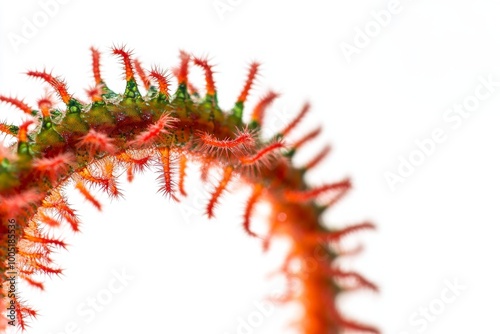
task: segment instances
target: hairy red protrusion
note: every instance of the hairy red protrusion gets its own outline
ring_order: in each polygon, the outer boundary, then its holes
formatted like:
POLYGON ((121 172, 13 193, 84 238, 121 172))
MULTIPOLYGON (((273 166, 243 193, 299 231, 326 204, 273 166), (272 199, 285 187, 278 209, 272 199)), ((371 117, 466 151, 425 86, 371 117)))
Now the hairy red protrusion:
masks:
POLYGON ((27 142, 28 127, 34 123, 34 121, 32 120, 28 120, 24 122, 23 122, 19 128, 17 136, 20 143, 23 142, 27 142))
POLYGON ((59 220, 54 218, 45 212, 46 211, 47 211, 46 207, 41 209, 40 208, 35 217, 35 219, 41 223, 45 224, 51 227, 59 227, 61 223, 59 220))
POLYGON ((62 101, 67 105, 71 98, 67 90, 66 83, 60 79, 55 77, 50 74, 46 72, 32 71, 30 71, 26 74, 33 77, 39 78, 43 80, 53 87, 60 97, 62 101))
POLYGON ((7 97, 0 95, 0 101, 8 103, 14 106, 25 113, 31 115, 33 109, 28 106, 28 105, 21 100, 15 98, 9 97, 7 97))
POLYGON ((149 90, 151 84, 149 79, 142 67, 140 62, 138 59, 134 59, 133 63, 136 71, 144 86, 146 90, 149 90))
POLYGON ((344 287, 344 290, 353 290, 361 288, 366 288, 376 292, 378 292, 378 288, 376 284, 368 280, 360 274, 350 271, 343 271, 338 268, 325 268, 325 272, 330 275, 337 280, 346 280, 353 281, 354 285, 348 287, 344 287))
POLYGON ((300 148, 302 146, 309 141, 312 140, 318 136, 321 132, 322 128, 320 127, 319 127, 314 130, 310 132, 305 135, 300 139, 293 144, 291 146, 296 149, 300 148))
POLYGON ((83 169, 78 172, 78 176, 82 177, 85 180, 97 186, 114 198, 122 196, 120 189, 118 187, 118 183, 116 174, 116 170, 118 167, 113 159, 107 158, 99 160, 92 165, 92 170, 87 167, 83 169))
POLYGON ((24 237, 25 239, 35 243, 44 244, 49 244, 57 246, 64 248, 68 245, 61 240, 53 238, 49 238, 38 236, 31 235, 27 233, 25 233, 24 237))
POLYGON ((347 193, 351 188, 350 186, 338 189, 334 196, 328 200, 326 202, 323 206, 326 208, 332 207, 342 199, 347 193))
POLYGON ((268 165, 270 156, 273 151, 284 147, 283 143, 278 141, 268 145, 256 153, 255 155, 247 157, 242 157, 240 158, 240 162, 245 165, 249 165, 260 164, 265 166, 268 165))
POLYGON ((131 52, 126 50, 124 46, 120 47, 113 47, 112 49, 112 53, 120 57, 122 60, 125 70, 125 77, 126 81, 134 80, 134 73, 132 65, 131 56, 131 52))
POLYGON ((350 180, 347 179, 342 181, 324 185, 322 186, 306 190, 286 190, 284 193, 286 200, 295 203, 301 203, 313 200, 324 193, 336 190, 342 190, 350 188, 351 186, 350 180))
MULTIPOLYGON (((11 127, 8 125, 1 123, 0 124, 0 132, 2 132, 11 136, 16 137, 17 135, 13 132, 11 127)), ((1 151, 5 153, 7 151, 5 150, 1 151)))
POLYGON ((273 91, 270 91, 260 100, 254 108, 254 109, 252 113, 252 121, 256 122, 261 125, 262 125, 263 120, 265 111, 279 95, 279 94, 273 91))
POLYGON ((159 120, 149 126, 147 130, 142 132, 133 139, 130 143, 131 146, 144 146, 149 144, 163 134, 168 134, 170 129, 174 128, 174 124, 179 120, 166 113, 159 118, 159 120))
POLYGON ((33 279, 28 275, 22 274, 22 273, 18 276, 21 278, 26 281, 29 285, 42 291, 44 290, 44 284, 41 282, 37 281, 33 279))
POLYGON ((257 234, 256 234, 252 231, 250 227, 251 221, 251 216, 253 212, 255 206, 258 200, 262 193, 263 188, 261 184, 257 184, 253 187, 253 191, 247 203, 244 214, 244 221, 243 226, 246 233, 253 237, 257 237, 257 234))
POLYGON ((105 189, 108 194, 114 198, 122 196, 122 194, 118 186, 117 176, 116 174, 118 167, 113 159, 105 159, 99 161, 98 168, 99 174, 101 175, 100 179, 105 182, 105 189))
POLYGON ((219 184, 213 192, 209 202, 206 209, 206 212, 209 218, 213 218, 214 216, 214 209, 219 199, 223 192, 227 187, 228 184, 232 176, 233 170, 232 166, 227 166, 224 170, 223 176, 219 183, 219 184))
POLYGON ((39 200, 41 195, 34 189, 30 189, 20 193, 14 194, 7 196, 0 196, 0 213, 14 215, 18 214, 39 200))
POLYGON ((304 168, 307 170, 309 170, 313 168, 319 164, 322 160, 326 158, 326 157, 330 152, 332 148, 331 145, 326 145, 315 157, 306 164, 304 168))
POLYGON ((248 73, 246 82, 243 89, 240 94, 236 102, 243 103, 246 101, 247 97, 252 86, 257 75, 260 64, 256 62, 254 62, 250 64, 249 72, 248 73))
POLYGON ((73 209, 71 209, 65 197, 58 190, 54 190, 48 197, 44 199, 43 206, 45 208, 54 210, 56 216, 62 219, 69 223, 73 231, 79 231, 79 226, 80 222, 78 217, 73 209))
POLYGON ((152 150, 144 150, 142 151, 138 151, 124 152, 116 156, 116 159, 124 163, 127 169, 127 179, 130 183, 133 180, 134 174, 139 172, 143 172, 149 164, 152 157, 152 150))
POLYGON ((47 92, 48 93, 37 101, 38 107, 39 108, 41 112, 43 117, 47 117, 50 116, 50 109, 54 106, 55 102, 52 99, 52 94, 47 92))
POLYGON ((234 154, 238 154, 242 153, 246 151, 250 148, 254 146, 255 139, 251 132, 247 130, 243 130, 245 131, 238 132, 234 139, 219 139, 215 138, 212 134, 205 132, 198 132, 197 134, 200 140, 202 146, 200 150, 209 154, 218 153, 218 154, 222 153, 226 156, 228 156, 230 152, 234 154))
POLYGON ((297 116, 293 119, 291 123, 281 131, 279 132, 284 136, 286 136, 290 132, 297 126, 307 113, 310 109, 310 105, 309 103, 305 103, 303 107, 297 116))
MULTIPOLYGON (((55 268, 38 262, 34 264, 35 269, 49 275, 58 275, 62 274, 63 270, 60 268, 55 268)), ((66 248, 66 246, 61 245, 58 243, 54 245, 59 247, 66 248)), ((54 239, 40 238, 42 239, 46 239, 50 241, 51 240, 58 241, 54 239)), ((46 244, 46 241, 42 241, 41 244, 46 244)))
POLYGON ((44 176, 49 178, 53 182, 57 180, 57 178, 61 176, 67 172, 74 160, 74 156, 70 153, 66 152, 50 158, 38 158, 33 161, 33 166, 40 176, 44 176))
POLYGON ((375 229, 375 225, 372 223, 368 222, 364 222, 364 223, 357 224, 343 228, 343 229, 336 231, 323 233, 319 233, 315 236, 321 240, 324 241, 328 241, 332 242, 333 241, 337 242, 345 236, 354 232, 367 229, 375 229))
POLYGON ((158 83, 158 87, 159 91, 165 95, 167 97, 169 97, 169 93, 168 91, 169 85, 168 78, 166 74, 166 71, 162 70, 157 67, 154 67, 150 72, 150 77, 151 77, 158 83))
POLYGON ((189 62, 191 58, 191 56, 186 52, 181 50, 180 53, 180 59, 181 61, 176 74, 177 75, 177 79, 179 84, 186 84, 187 86, 188 80, 188 72, 189 62))
POLYGON ((86 89, 86 92, 89 98, 94 102, 102 101, 102 94, 104 93, 103 88, 104 87, 103 84, 97 84, 97 85, 88 89, 86 89))
POLYGON ((100 86, 103 82, 101 75, 100 64, 100 58, 101 54, 100 53, 96 48, 92 47, 91 46, 92 60, 92 66, 93 74, 96 86, 96 87, 100 86))
POLYGON ((215 85, 213 78, 213 75, 212 66, 208 64, 208 63, 207 59, 197 58, 198 57, 193 57, 193 63, 203 69, 205 73, 206 87, 206 93, 211 96, 215 95, 216 90, 215 85))
POLYGON ((82 181, 77 181, 75 185, 75 188, 91 203, 100 211, 101 209, 101 205, 99 201, 93 196, 82 181))
POLYGON ((179 183, 178 188, 179 186, 179 191, 183 196, 187 196, 184 183, 186 175, 187 163, 188 159, 186 155, 181 153, 179 157, 179 183))
POLYGON ((171 149, 167 148, 159 148, 158 151, 160 155, 160 160, 162 168, 162 174, 161 178, 162 184, 160 190, 163 194, 172 198, 176 201, 179 201, 175 195, 175 182, 173 178, 173 173, 174 171, 172 159, 172 153, 171 149))
POLYGON ((114 139, 110 138, 107 134, 91 129, 87 134, 81 137, 77 145, 78 148, 83 148, 87 149, 90 155, 93 156, 98 152, 104 152, 111 153, 115 152, 116 148, 114 145, 114 139))
POLYGON ((22 301, 18 300, 18 298, 14 298, 15 303, 15 307, 17 326, 23 330, 24 331, 26 330, 28 326, 26 323, 25 319, 28 317, 33 318, 37 316, 37 312, 31 308, 24 306, 22 301))

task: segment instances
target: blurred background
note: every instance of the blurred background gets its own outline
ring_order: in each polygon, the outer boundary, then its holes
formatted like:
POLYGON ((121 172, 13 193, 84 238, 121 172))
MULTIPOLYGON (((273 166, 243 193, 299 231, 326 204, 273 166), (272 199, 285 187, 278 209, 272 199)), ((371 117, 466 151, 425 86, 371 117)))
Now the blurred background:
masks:
MULTIPOLYGON (((43 84, 22 74, 30 69, 46 69, 64 77, 74 95, 82 99, 92 83, 90 45, 103 51, 103 77, 114 90, 123 92, 122 69, 109 50, 114 45, 127 45, 148 69, 155 64, 167 69, 177 65, 179 49, 210 58, 215 67, 220 106, 231 109, 243 85, 250 61, 262 61, 262 71, 248 101, 251 106, 271 88, 282 94, 266 117, 266 134, 279 130, 310 100, 312 111, 295 136, 320 124, 324 130, 322 136, 297 157, 296 164, 306 161, 328 143, 334 146, 333 154, 308 177, 312 185, 351 177, 355 189, 326 216, 331 227, 370 220, 378 226, 377 231, 349 236, 349 245, 364 244, 363 254, 343 261, 345 266, 359 271, 380 285, 381 293, 356 292, 339 300, 346 315, 375 325, 388 334, 498 332, 497 319, 500 272, 496 270, 500 216, 498 209, 500 181, 500 74, 499 3, 491 1, 368 0, 327 2, 321 1, 205 0, 120 2, 88 0, 29 0, 0 2, 0 93, 23 98, 33 105, 46 92, 43 84)), ((200 185, 197 166, 190 166, 187 189, 189 197, 176 204, 160 195, 154 170, 129 183, 122 177, 123 199, 110 201, 102 194, 103 212, 99 212, 70 189, 66 191, 84 223, 80 235, 62 231, 70 246, 56 256, 66 273, 46 281, 46 292, 24 288, 23 297, 40 310, 40 317, 32 322, 28 333, 57 334, 126 332, 192 334, 295 333, 287 324, 297 318, 299 310, 293 306, 283 307, 265 302, 265 296, 283 291, 283 280, 267 277, 279 265, 285 246, 278 243, 265 255, 259 242, 246 237, 241 226, 244 205, 250 189, 234 185, 216 210, 216 219, 209 220, 202 214, 211 185, 200 185)), ((0 118, 19 124, 24 116, 11 107, 2 104, 0 118)), ((256 229, 265 228, 266 205, 262 204, 255 218, 256 229)), ((193 79, 203 88, 202 71, 193 70, 193 79)))

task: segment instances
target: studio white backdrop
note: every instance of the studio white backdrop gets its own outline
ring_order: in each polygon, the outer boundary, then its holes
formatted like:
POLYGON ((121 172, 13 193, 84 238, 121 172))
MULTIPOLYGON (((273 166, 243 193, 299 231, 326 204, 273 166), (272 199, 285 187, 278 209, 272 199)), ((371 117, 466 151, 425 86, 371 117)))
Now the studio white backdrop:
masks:
MULTIPOLYGON (((83 98, 92 81, 89 46, 103 50, 103 77, 114 90, 123 90, 119 63, 109 52, 111 46, 126 44, 147 68, 155 63, 167 69, 177 65, 179 49, 210 58, 215 66, 220 105, 229 110, 241 89, 250 61, 262 61, 262 73, 250 97, 249 106, 271 88, 282 94, 268 113, 268 132, 279 129, 298 112, 305 101, 310 101, 313 110, 299 132, 321 124, 324 131, 319 141, 309 146, 296 162, 305 161, 327 143, 334 145, 334 153, 308 178, 315 184, 350 176, 355 188, 327 217, 335 227, 368 219, 377 224, 377 231, 350 236, 352 244, 364 244, 364 253, 344 262, 380 285, 380 295, 361 291, 339 301, 346 315, 376 325, 386 334, 498 332, 499 273, 497 264, 500 216, 498 209, 500 182, 500 38, 499 3, 487 0, 469 1, 392 0, 324 1, 201 0, 167 1, 28 0, 16 2, 3 0, 0 5, 0 94, 21 97, 33 105, 44 93, 44 85, 22 74, 31 69, 47 69, 65 78, 73 94, 83 98)), ((83 222, 81 234, 62 232, 70 246, 57 254, 57 260, 65 269, 64 275, 47 280, 45 292, 23 289, 23 297, 41 312, 27 333, 41 334, 112 333, 174 333, 179 334, 294 333, 287 325, 297 317, 298 309, 266 303, 264 297, 282 288, 282 281, 267 277, 279 264, 283 251, 278 245, 265 255, 258 241, 246 237, 240 224, 248 189, 233 187, 216 210, 216 219, 209 220, 202 214, 209 186, 201 187, 195 166, 189 170, 188 198, 174 204, 157 193, 158 184, 152 171, 129 184, 122 178, 123 199, 111 201, 99 195, 105 207, 99 212, 68 188, 68 194, 83 222)), ((22 114, 3 104, 0 118, 20 123, 22 114)), ((263 225, 266 207, 262 205, 254 223, 263 225)), ((201 72, 194 73, 203 87, 201 72)))

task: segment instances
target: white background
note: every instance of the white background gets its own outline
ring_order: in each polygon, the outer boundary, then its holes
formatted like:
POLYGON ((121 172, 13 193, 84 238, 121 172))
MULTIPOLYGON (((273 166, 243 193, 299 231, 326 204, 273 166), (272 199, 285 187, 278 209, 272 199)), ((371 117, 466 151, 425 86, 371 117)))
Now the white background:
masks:
MULTIPOLYGON (((345 176, 353 177, 354 190, 327 217, 334 227, 367 219, 377 223, 378 231, 351 236, 352 244, 364 243, 364 254, 346 262, 380 285, 381 294, 360 292, 339 301, 347 315, 378 326, 387 334, 498 332, 499 273, 496 269, 500 218, 498 211, 500 156, 500 87, 455 129, 442 118, 448 108, 474 94, 480 76, 500 80, 499 3, 490 0, 460 1, 401 0, 399 13, 348 62, 340 47, 342 42, 353 44, 357 28, 362 29, 375 19, 369 13, 387 8, 388 1, 232 1, 224 1, 231 9, 220 15, 211 0, 121 2, 117 1, 72 0, 60 5, 44 23, 42 5, 36 1, 3 1, 0 5, 0 92, 25 98, 32 105, 43 93, 43 85, 21 74, 27 70, 45 68, 65 77, 74 94, 80 98, 92 83, 89 46, 94 45, 104 52, 103 75, 115 90, 123 90, 118 63, 109 54, 110 46, 125 44, 147 65, 158 64, 168 69, 177 64, 179 48, 198 55, 208 55, 216 67, 220 102, 223 108, 230 109, 242 86, 248 64, 253 60, 263 61, 262 74, 250 99, 250 104, 272 87, 283 94, 272 109, 279 116, 269 116, 280 125, 299 111, 302 103, 308 99, 314 108, 299 133, 322 123, 325 132, 302 156, 304 160, 328 142, 334 144, 334 153, 310 179, 315 183, 337 180, 345 176), (429 138, 436 127, 444 130, 447 139, 392 192, 383 174, 397 171, 400 156, 407 159, 417 147, 414 141, 429 138), (421 307, 438 306, 445 280, 456 281, 467 287, 432 320, 417 325, 409 320, 421 307), (21 34, 27 20, 40 26, 31 36, 21 34), (11 42, 14 35, 27 39, 17 47, 11 42)), ((68 233, 69 250, 58 253, 58 262, 66 269, 64 277, 48 280, 43 294, 26 288, 22 294, 41 314, 27 333, 203 333, 212 334, 237 333, 238 321, 257 311, 255 304, 279 284, 265 277, 278 264, 279 250, 263 256, 259 243, 242 233, 241 218, 248 189, 233 189, 234 196, 225 195, 213 221, 203 218, 203 201, 196 169, 191 169, 189 189, 191 196, 178 206, 156 193, 158 185, 152 172, 122 187, 126 200, 109 201, 103 195, 104 209, 101 213, 68 191, 83 221, 81 234, 68 233), (125 271, 134 278, 90 321, 76 310, 108 287, 114 271, 125 271)), ((249 333, 290 333, 286 325, 297 313, 292 307, 266 315, 262 325, 250 328, 249 333)), ((21 122, 20 112, 2 104, 0 118, 21 122)))

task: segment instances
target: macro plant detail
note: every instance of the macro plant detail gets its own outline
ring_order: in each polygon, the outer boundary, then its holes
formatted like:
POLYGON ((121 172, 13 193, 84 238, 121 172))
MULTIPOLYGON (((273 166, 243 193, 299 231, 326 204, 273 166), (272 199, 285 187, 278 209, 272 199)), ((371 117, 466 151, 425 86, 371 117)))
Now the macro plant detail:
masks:
POLYGON ((251 110, 249 123, 242 120, 247 99, 259 70, 259 63, 250 64, 247 78, 233 108, 228 111, 221 110, 211 64, 205 59, 180 51, 180 65, 172 71, 178 82, 174 88, 165 70, 155 67, 147 72, 125 47, 112 47, 112 53, 120 59, 124 67, 125 89, 122 94, 112 91, 101 76, 99 51, 91 47, 94 85, 87 90, 89 102, 81 101, 73 96, 62 79, 44 71, 28 71, 28 75, 48 84, 65 106, 64 110, 58 107, 50 94, 38 100, 37 109, 20 99, 0 95, 0 101, 13 106, 23 113, 26 119, 18 126, 0 122, 0 131, 15 139, 12 145, 0 144, 0 260, 1 288, 0 309, 8 311, 0 320, 0 330, 4 331, 10 324, 26 331, 29 318, 36 317, 37 311, 20 298, 12 278, 19 279, 36 288, 45 289, 39 275, 60 275, 63 270, 52 261, 53 250, 66 247, 65 241, 52 237, 49 232, 66 224, 75 232, 79 231, 80 220, 64 194, 64 187, 74 186, 96 209, 101 210, 101 204, 94 196, 95 190, 103 191, 113 198, 122 197, 117 177, 124 171, 131 182, 136 174, 152 168, 159 172, 160 191, 172 200, 180 201, 189 194, 184 186, 188 164, 195 163, 201 166, 201 179, 206 183, 210 169, 220 169, 222 173, 206 205, 206 215, 212 218, 230 183, 240 182, 253 188, 242 216, 242 224, 249 237, 260 237, 266 250, 275 238, 285 238, 290 244, 289 252, 279 272, 291 282, 297 282, 299 289, 290 289, 281 302, 298 302, 304 313, 292 324, 305 334, 352 332, 380 333, 376 328, 344 317, 338 306, 338 296, 348 291, 364 288, 377 291, 377 287, 358 273, 342 269, 338 260, 351 251, 341 248, 341 239, 354 232, 375 227, 367 222, 334 229, 328 228, 323 218, 325 211, 334 206, 352 186, 348 179, 316 186, 307 184, 305 176, 325 158, 331 149, 328 145, 303 166, 295 166, 291 160, 300 148, 317 137, 322 129, 306 132, 300 139, 293 141, 288 138, 311 108, 307 103, 289 124, 268 140, 261 135, 266 113, 278 95, 273 92, 267 93, 251 110), (269 202, 268 232, 259 236, 252 228, 252 216, 259 201, 269 202), (191 84, 189 73, 193 66, 199 67, 205 75, 205 88, 203 93, 191 84), (305 270, 294 265, 312 259, 316 264, 305 270))

